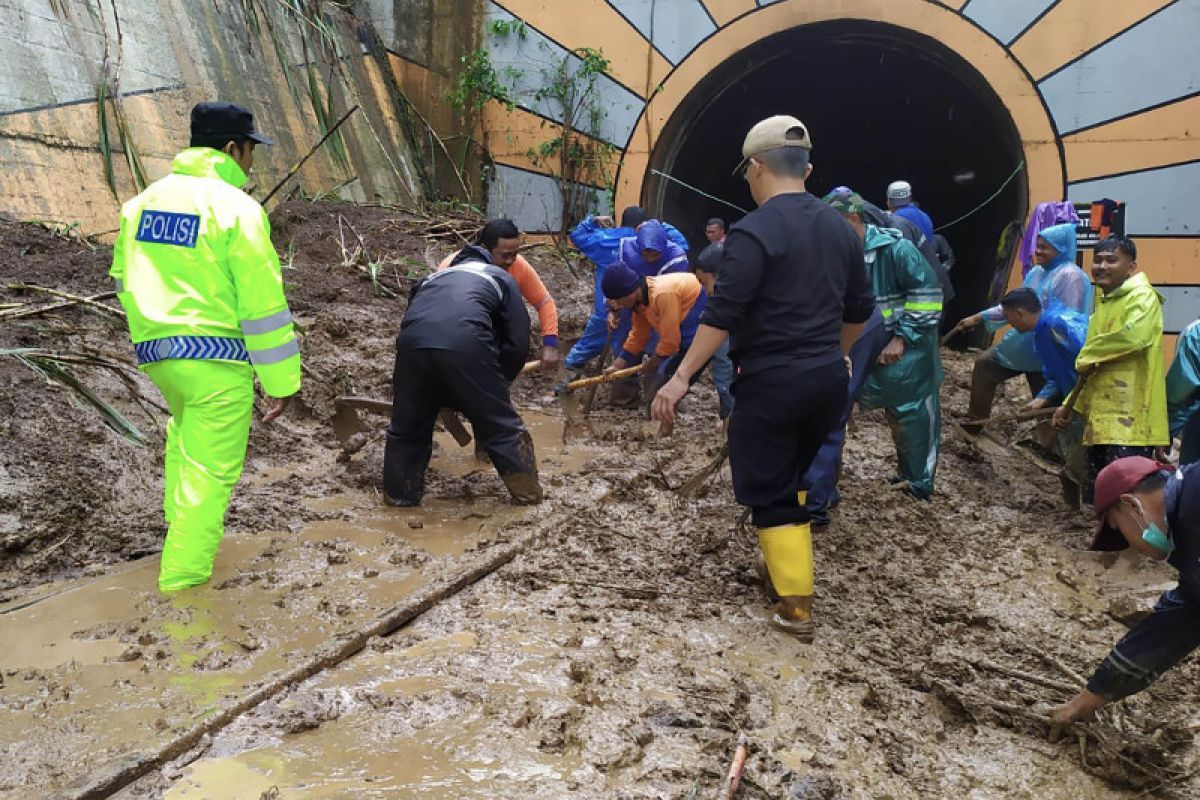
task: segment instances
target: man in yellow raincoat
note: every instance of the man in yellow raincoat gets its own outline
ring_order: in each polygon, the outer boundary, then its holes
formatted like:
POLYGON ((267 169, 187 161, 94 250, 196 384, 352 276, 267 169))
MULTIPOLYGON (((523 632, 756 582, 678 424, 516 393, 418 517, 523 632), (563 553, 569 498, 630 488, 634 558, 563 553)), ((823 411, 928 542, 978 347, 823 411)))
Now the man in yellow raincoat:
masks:
MULTIPOLYGON (((1093 250, 1093 277, 1101 292, 1089 325, 1086 341, 1076 359, 1076 370, 1080 379, 1071 395, 1078 395, 1074 406, 1084 419, 1083 443, 1087 449, 1087 471, 1083 492, 1085 501, 1093 504, 1095 478, 1103 468, 1116 459, 1129 456, 1154 457, 1156 447, 1169 445, 1163 345, 1162 297, 1138 268, 1136 245, 1128 238, 1112 235, 1098 243, 1093 250)), ((1054 425, 1065 429, 1069 419, 1068 402, 1054 415, 1054 425)))
POLYGON ((160 591, 169 592, 206 582, 210 577, 231 492, 242 471, 253 408, 255 374, 270 402, 262 421, 277 419, 301 385, 300 358, 291 315, 283 293, 280 263, 270 239, 269 221, 261 205, 241 190, 253 162, 254 145, 272 143, 255 131, 251 112, 229 103, 201 103, 192 109, 190 146, 175 157, 172 172, 123 205, 110 274, 127 315, 138 363, 163 394, 171 414, 166 437, 164 511, 168 527, 158 579, 160 591))

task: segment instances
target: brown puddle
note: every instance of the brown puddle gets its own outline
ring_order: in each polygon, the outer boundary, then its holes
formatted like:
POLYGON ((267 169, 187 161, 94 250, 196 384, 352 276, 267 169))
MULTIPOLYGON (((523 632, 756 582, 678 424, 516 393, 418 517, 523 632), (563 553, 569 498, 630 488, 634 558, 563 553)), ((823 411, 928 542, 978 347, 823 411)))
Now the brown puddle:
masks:
MULTIPOLYGON (((145 749, 195 724, 220 703, 306 657, 314 647, 393 606, 425 584, 427 571, 495 536, 500 527, 529 511, 500 498, 428 498, 420 509, 392 509, 380 505, 376 496, 359 493, 326 497, 307 503, 315 511, 340 512, 343 519, 321 521, 298 532, 225 537, 209 584, 167 598, 156 591, 157 556, 107 576, 64 583, 57 594, 0 616, 0 670, 8 676, 0 704, 6 718, 0 737, 0 752, 30 754, 0 765, 0 788, 23 786, 58 787, 128 753, 145 749)), ((564 455, 561 422, 542 412, 523 413, 535 441, 543 474, 575 469, 594 457, 596 448, 574 447, 564 455)), ((203 794, 180 794, 171 796, 254 797, 280 780, 274 777, 257 791, 253 773, 277 774, 280 768, 249 754, 243 766, 215 770, 223 784, 203 794)), ((493 469, 475 459, 472 447, 458 448, 447 434, 438 434, 442 447, 432 466, 452 476, 493 469)), ((357 775, 382 774, 395 756, 372 755, 366 745, 346 769, 357 775)), ((263 483, 288 477, 297 470, 279 466, 261 471, 249 480, 263 483)), ((343 782, 335 776, 314 797, 343 796, 343 782)), ((447 786, 466 779, 461 764, 446 772, 447 786)), ((445 761, 445 754, 431 745, 427 752, 430 763, 445 761)), ((394 786, 406 785, 407 777, 394 777, 394 786)))

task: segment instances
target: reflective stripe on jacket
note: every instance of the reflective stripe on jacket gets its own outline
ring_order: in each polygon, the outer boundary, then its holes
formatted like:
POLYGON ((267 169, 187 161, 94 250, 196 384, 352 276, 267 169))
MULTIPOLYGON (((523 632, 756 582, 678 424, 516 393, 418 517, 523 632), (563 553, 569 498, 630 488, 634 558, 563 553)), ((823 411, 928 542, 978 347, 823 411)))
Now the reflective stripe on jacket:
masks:
POLYGON ((172 172, 123 205, 110 273, 128 317, 133 344, 156 343, 153 347, 140 347, 139 353, 170 354, 163 357, 241 360, 239 348, 223 346, 222 339, 243 342, 247 359, 251 362, 266 394, 279 398, 298 392, 301 380, 299 347, 283 290, 280 262, 272 244, 267 216, 261 205, 240 189, 247 177, 231 157, 212 148, 188 148, 175 157, 172 172))

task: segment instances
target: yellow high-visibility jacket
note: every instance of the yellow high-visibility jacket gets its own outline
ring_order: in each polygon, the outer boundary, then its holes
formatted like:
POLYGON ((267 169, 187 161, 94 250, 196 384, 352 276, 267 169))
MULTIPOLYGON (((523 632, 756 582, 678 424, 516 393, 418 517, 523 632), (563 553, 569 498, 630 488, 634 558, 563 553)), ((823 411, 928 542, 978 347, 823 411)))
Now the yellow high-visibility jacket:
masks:
POLYGON ((1144 273, 1138 271, 1108 295, 1100 293, 1089 326, 1086 340, 1076 359, 1076 369, 1082 375, 1091 371, 1082 383, 1075 409, 1085 417, 1083 440, 1084 445, 1127 445, 1156 446, 1169 444, 1163 346, 1162 296, 1155 290, 1144 273))
POLYGON ((212 148, 188 148, 175 157, 172 172, 123 205, 110 276, 115 280, 119 299, 128 314, 131 337, 141 365, 169 358, 193 358, 251 362, 267 396, 286 397, 299 391, 301 378, 299 347, 283 290, 280 261, 270 239, 269 219, 261 205, 240 189, 248 178, 232 158, 212 148))

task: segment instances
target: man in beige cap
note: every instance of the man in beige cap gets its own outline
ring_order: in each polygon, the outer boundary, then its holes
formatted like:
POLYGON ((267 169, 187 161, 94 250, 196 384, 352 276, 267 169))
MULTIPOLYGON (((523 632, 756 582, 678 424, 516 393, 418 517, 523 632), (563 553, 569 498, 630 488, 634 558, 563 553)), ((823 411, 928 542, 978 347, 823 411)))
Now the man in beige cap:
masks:
POLYGON ((735 494, 741 504, 750 506, 773 587, 780 597, 770 623, 808 642, 814 633, 811 615, 813 580, 811 530, 801 486, 805 473, 829 430, 838 423, 846 399, 848 378, 844 357, 874 308, 875 300, 864 264, 862 242, 839 214, 805 189, 812 143, 805 125, 792 116, 774 116, 755 125, 746 136, 737 172, 744 174, 758 208, 732 227, 726 239, 715 292, 709 300, 693 343, 672 379, 658 393, 651 408, 654 419, 673 422, 677 402, 687 393, 690 378, 705 365, 728 335, 731 357, 738 371, 734 384, 736 401, 729 426, 729 451, 735 494))

